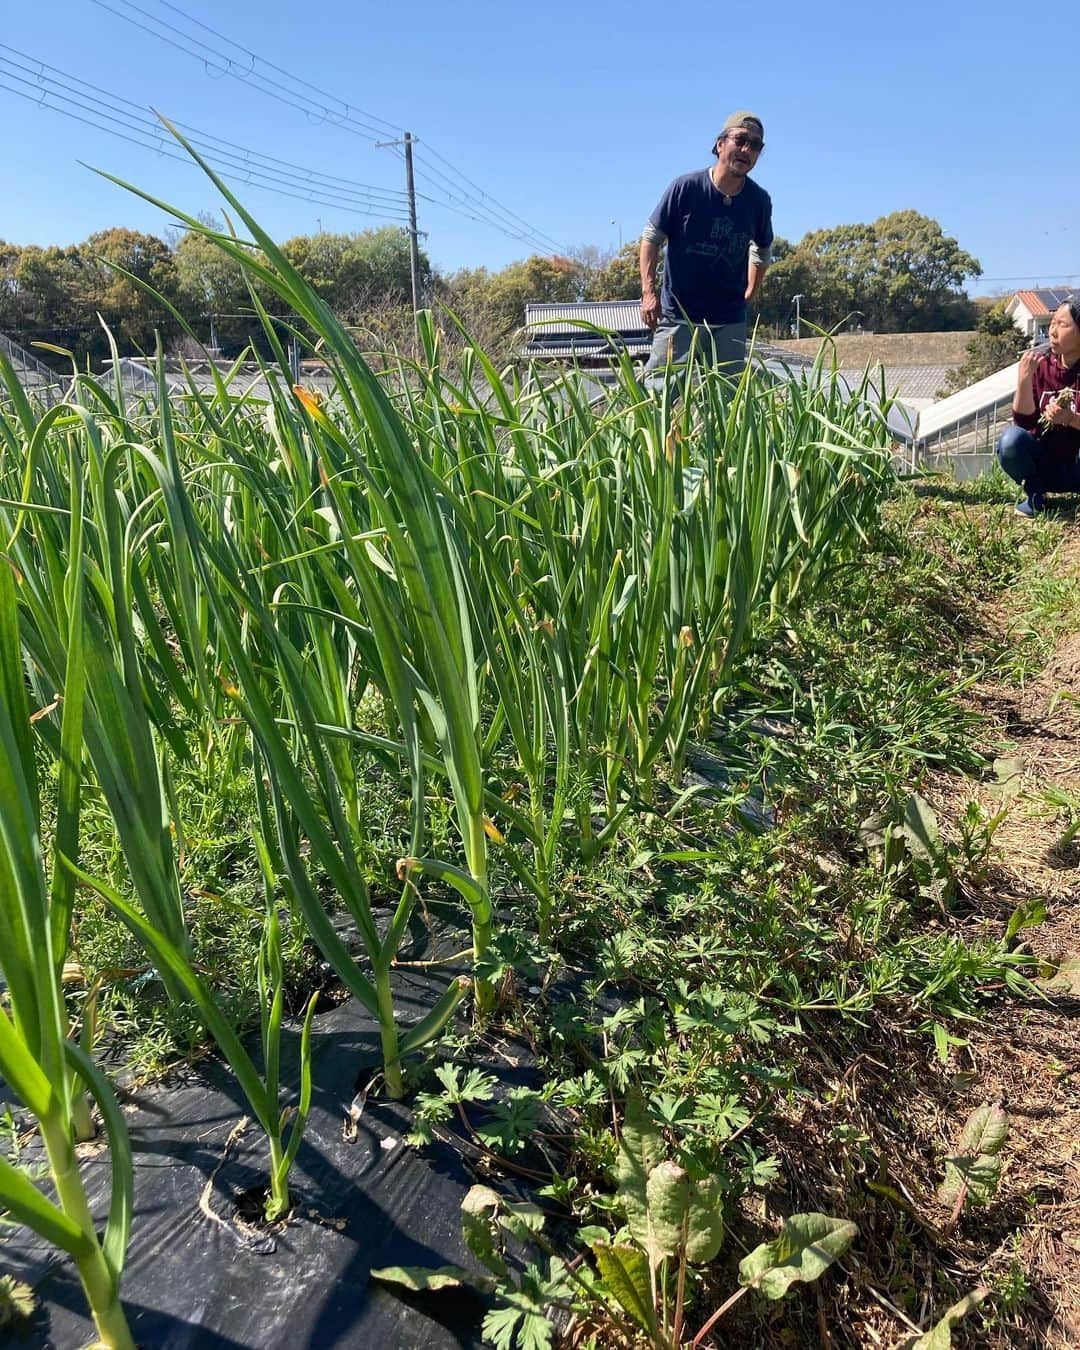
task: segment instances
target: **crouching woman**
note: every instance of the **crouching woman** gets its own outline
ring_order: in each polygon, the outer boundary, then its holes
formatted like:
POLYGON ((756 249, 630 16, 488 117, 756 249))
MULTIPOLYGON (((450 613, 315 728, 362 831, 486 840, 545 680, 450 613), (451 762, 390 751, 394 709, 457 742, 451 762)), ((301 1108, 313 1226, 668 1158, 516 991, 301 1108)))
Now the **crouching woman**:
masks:
POLYGON ((1017 513, 1030 518, 1044 510, 1046 492, 1080 492, 1080 295, 1069 296, 1054 313, 1049 328, 1050 352, 1025 351, 1019 362, 1017 389, 1012 404, 1013 425, 1006 428, 998 442, 997 455, 1003 471, 1023 487, 1026 497, 1016 507, 1017 513))

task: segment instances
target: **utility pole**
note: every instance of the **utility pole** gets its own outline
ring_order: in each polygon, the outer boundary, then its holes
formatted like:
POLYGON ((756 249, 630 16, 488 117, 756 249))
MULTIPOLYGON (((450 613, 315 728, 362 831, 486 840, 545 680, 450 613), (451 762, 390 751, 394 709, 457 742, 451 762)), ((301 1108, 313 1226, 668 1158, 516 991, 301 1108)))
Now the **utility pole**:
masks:
POLYGON ((416 205, 412 149, 414 137, 407 130, 404 135, 406 172, 409 214, 410 268, 414 320, 420 306, 420 273, 416 205))
POLYGON ((414 317, 414 328, 419 336, 416 327, 416 319, 420 306, 420 271, 416 203, 412 148, 416 139, 410 131, 405 131, 402 140, 376 142, 376 147, 383 147, 404 145, 409 219, 409 225, 406 231, 410 245, 410 267, 412 302, 414 317))
POLYGON ((800 325, 801 321, 800 306, 800 302, 806 297, 801 294, 796 294, 793 298, 795 309, 795 336, 797 339, 801 337, 801 329, 800 325))

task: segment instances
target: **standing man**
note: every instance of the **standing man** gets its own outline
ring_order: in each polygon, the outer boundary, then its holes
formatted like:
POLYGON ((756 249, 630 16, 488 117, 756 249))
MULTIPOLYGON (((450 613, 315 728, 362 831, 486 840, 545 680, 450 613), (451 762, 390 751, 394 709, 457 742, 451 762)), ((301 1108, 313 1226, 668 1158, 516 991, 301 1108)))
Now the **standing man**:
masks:
POLYGON ((773 239, 770 196, 749 175, 764 146, 763 123, 754 113, 739 110, 728 117, 714 145, 715 164, 710 168, 686 174, 672 181, 646 224, 640 247, 643 322, 654 334, 653 347, 644 372, 647 376, 670 363, 685 361, 696 333, 698 350, 737 377, 745 366, 746 306, 760 289, 773 239), (661 247, 667 245, 662 291, 657 293, 656 276, 661 247))

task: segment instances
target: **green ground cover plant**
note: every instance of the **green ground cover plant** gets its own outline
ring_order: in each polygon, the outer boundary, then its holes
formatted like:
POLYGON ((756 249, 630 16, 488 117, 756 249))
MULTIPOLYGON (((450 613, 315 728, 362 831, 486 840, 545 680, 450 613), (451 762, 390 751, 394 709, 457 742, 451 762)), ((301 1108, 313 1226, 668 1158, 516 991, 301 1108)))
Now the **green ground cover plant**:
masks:
MULTIPOLYGON (((774 642, 764 641, 742 669, 741 750, 724 761, 741 769, 737 793, 718 785, 668 820, 642 816, 624 830, 619 858, 602 859, 577 885, 584 891, 560 949, 563 961, 584 980, 575 994, 560 988, 512 1016, 543 1052, 547 1087, 538 1099, 566 1113, 559 1129, 574 1142, 551 1187, 587 1233, 594 1224, 610 1225, 620 1106, 632 1092, 643 1092, 648 1112, 681 1163, 720 1177, 728 1204, 776 1188, 785 1164, 761 1145, 773 1121, 797 1104, 808 1072, 823 1055, 845 1062, 884 1030, 943 1048, 962 1043, 963 1027, 989 1016, 1005 988, 1035 998, 1031 955, 1012 954, 1013 924, 979 933, 963 922, 968 900, 985 885, 995 823, 974 813, 955 841, 944 839, 910 790, 930 767, 961 764, 973 775, 988 775, 992 766, 973 748, 979 724, 960 699, 965 687, 1001 653, 976 648, 944 600, 952 594, 952 580, 937 570, 938 550, 950 544, 951 517, 898 498, 860 568, 847 574, 826 604, 781 638, 796 654, 780 663, 774 642), (872 803, 882 809, 902 841, 905 825, 923 848, 903 844, 888 866, 866 837, 860 812, 872 803), (766 792, 775 804, 778 821, 765 832, 731 828, 739 795, 766 792), (790 699, 792 674, 857 711, 838 734, 836 721, 821 722, 809 697, 790 699), (912 707, 913 733, 896 744, 891 740, 898 697, 912 707), (922 698, 908 700, 909 660, 919 664, 922 698), (858 664, 832 653, 859 641, 858 664), (777 706, 767 696, 782 689, 790 701, 777 706)), ((448 1094, 421 1102, 420 1119, 450 1121, 448 1094)), ((1038 551, 1012 526, 1010 540, 1027 566, 1038 565, 1038 551)), ((519 950, 522 980, 535 980, 532 953, 524 941, 519 950)), ((476 1114, 497 1094, 490 1080, 474 1097, 476 1114)), ((691 1277, 686 1297, 700 1307, 702 1288, 691 1277)), ((840 1146, 858 1151, 857 1129, 840 1146)))

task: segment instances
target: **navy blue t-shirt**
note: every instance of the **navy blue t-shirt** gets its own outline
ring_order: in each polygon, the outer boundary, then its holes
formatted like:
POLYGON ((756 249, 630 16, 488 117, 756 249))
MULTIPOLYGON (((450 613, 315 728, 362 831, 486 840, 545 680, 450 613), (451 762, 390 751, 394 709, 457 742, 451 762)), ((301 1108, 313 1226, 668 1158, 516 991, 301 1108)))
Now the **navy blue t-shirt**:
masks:
POLYGON ((680 176, 669 186, 649 221, 667 236, 667 251, 661 295, 663 320, 676 322, 686 316, 694 322, 714 324, 736 323, 745 319, 748 255, 751 241, 767 249, 773 242, 770 196, 748 177, 741 191, 725 206, 725 195, 714 186, 709 168, 680 176))

